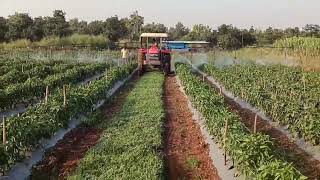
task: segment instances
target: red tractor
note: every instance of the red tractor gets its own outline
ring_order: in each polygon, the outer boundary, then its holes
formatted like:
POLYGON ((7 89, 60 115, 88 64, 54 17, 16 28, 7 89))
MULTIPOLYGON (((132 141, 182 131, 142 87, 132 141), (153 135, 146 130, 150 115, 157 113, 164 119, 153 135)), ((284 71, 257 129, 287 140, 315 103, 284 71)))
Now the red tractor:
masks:
POLYGON ((166 75, 170 73, 171 71, 171 52, 167 45, 167 44, 163 42, 166 41, 168 37, 168 33, 142 33, 140 39, 140 48, 138 54, 138 61, 140 74, 141 74, 148 69, 153 68, 158 68, 163 71, 166 75))

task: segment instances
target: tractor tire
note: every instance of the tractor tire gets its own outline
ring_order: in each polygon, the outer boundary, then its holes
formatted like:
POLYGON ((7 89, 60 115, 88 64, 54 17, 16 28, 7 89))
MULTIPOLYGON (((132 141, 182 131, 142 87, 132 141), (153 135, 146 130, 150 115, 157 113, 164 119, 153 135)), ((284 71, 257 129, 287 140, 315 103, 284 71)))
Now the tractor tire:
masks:
POLYGON ((165 75, 167 75, 171 73, 171 56, 170 54, 166 54, 163 56, 163 60, 164 64, 163 68, 165 75))
POLYGON ((170 74, 170 64, 169 63, 165 63, 164 68, 164 73, 166 76, 170 74))

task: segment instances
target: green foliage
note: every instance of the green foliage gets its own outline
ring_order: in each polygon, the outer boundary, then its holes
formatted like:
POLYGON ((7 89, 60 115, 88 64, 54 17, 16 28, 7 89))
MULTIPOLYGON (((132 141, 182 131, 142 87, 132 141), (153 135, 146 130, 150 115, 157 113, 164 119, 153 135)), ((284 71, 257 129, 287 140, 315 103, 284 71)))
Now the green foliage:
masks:
MULTIPOLYGON (((7 141, 5 145, 6 153, 5 155, 0 157, 0 159, 6 159, 9 161, 1 162, 0 167, 1 171, 5 170, 16 162, 21 160, 26 157, 28 152, 33 150, 39 145, 39 141, 43 138, 48 138, 54 134, 58 129, 67 127, 69 120, 78 116, 83 113, 91 112, 96 103, 106 97, 109 89, 111 89, 115 82, 128 76, 136 67, 135 65, 130 65, 120 68, 115 68, 110 71, 106 71, 106 77, 95 81, 87 85, 74 87, 72 86, 67 88, 67 103, 64 107, 63 100, 63 95, 60 90, 49 96, 49 100, 47 104, 42 102, 38 103, 35 107, 31 107, 24 113, 20 116, 14 116, 7 119, 6 127, 7 131, 7 141)), ((2 137, 2 130, 0 133, 2 137)))
POLYGON ((120 19, 116 16, 108 18, 107 18, 105 22, 105 28, 104 35, 109 39, 114 42, 118 41, 120 38, 126 35, 128 31, 126 26, 124 22, 120 20, 118 20, 120 19))
POLYGON ((274 47, 279 48, 281 48, 281 51, 286 51, 290 53, 291 52, 297 55, 320 56, 320 38, 306 37, 293 37, 291 38, 287 38, 278 40, 274 43, 274 47))
POLYGON ((46 17, 44 18, 45 22, 44 27, 44 32, 45 36, 54 36, 61 37, 66 36, 70 34, 69 27, 69 25, 65 17, 66 13, 61 10, 55 10, 53 13, 53 17, 46 17))
POLYGON ((10 40, 15 40, 23 38, 29 38, 31 34, 31 29, 33 22, 33 20, 28 14, 24 13, 16 13, 13 15, 9 16, 8 20, 7 21, 8 30, 6 33, 6 38, 10 40))
POLYGON ((81 122, 89 126, 91 126, 95 125, 100 122, 101 122, 101 121, 103 118, 103 114, 101 110, 99 109, 96 110, 88 115, 88 118, 86 118, 81 122))
POLYGON ((201 162, 201 161, 197 159, 198 158, 194 156, 190 156, 186 161, 186 167, 189 169, 194 169, 198 168, 201 162))
POLYGON ((259 173, 256 179, 259 180, 272 180, 281 179, 300 180, 306 180, 307 178, 302 176, 298 173, 291 173, 296 171, 295 170, 290 164, 289 164, 285 162, 281 162, 281 161, 276 160, 267 165, 261 166, 258 171, 259 173))
POLYGON ((143 28, 143 32, 152 33, 165 33, 167 32, 167 28, 164 24, 156 23, 152 22, 151 24, 146 24, 143 28))
POLYGON ((179 40, 183 37, 187 35, 190 31, 187 27, 186 27, 180 22, 178 22, 175 26, 174 28, 170 28, 168 31, 169 34, 171 39, 175 40, 179 40))
POLYGON ((0 18, 0 43, 5 41, 5 37, 7 30, 8 32, 7 20, 5 18, 1 17, 0 18))
MULTIPOLYGON (((96 64, 92 64, 84 65, 78 64, 74 66, 70 66, 69 65, 70 69, 60 68, 56 66, 47 66, 44 64, 39 64, 33 68, 29 70, 22 72, 14 69, 2 76, 0 76, 0 80, 1 84, 0 89, 3 88, 4 92, 3 91, 2 97, 4 101, 0 101, 0 109, 7 109, 11 107, 20 103, 27 102, 31 102, 36 98, 38 99, 43 97, 47 85, 49 87, 50 91, 54 91, 56 88, 61 87, 65 84, 75 84, 81 81, 98 73, 102 73, 110 65, 106 63, 98 63, 96 64)), ((61 66, 65 66, 63 63, 61 66)))
POLYGON ((202 67, 202 70, 214 77, 237 96, 242 98, 254 106, 264 111, 269 117, 283 125, 287 125, 289 129, 294 135, 303 137, 307 140, 314 144, 320 144, 320 132, 319 134, 320 125, 319 121, 320 115, 319 107, 320 97, 320 74, 316 72, 305 72, 300 68, 296 68, 277 65, 264 66, 253 64, 249 64, 247 65, 239 65, 227 67, 220 69, 216 68, 211 65, 206 65, 202 67))
POLYGON ((41 40, 40 42, 36 43, 36 45, 43 46, 90 46, 93 48, 112 48, 115 46, 114 45, 110 40, 106 38, 101 35, 97 36, 80 34, 73 34, 73 35, 66 37, 58 38, 60 37, 48 37, 41 40))
POLYGON ((192 29, 187 35, 182 38, 183 40, 198 41, 210 41, 213 35, 212 29, 208 26, 207 26, 200 24, 196 24, 198 25, 194 25, 192 29))
POLYGON ((144 22, 144 17, 140 16, 138 11, 134 11, 129 17, 129 18, 122 19, 122 22, 123 20, 128 30, 129 35, 131 40, 139 40, 140 34, 140 30, 142 29, 144 22))
POLYGON ((0 48, 3 49, 10 49, 25 48, 29 47, 33 44, 32 43, 30 40, 26 39, 21 39, 13 41, 12 41, 8 43, 4 43, 0 44, 0 48))
POLYGON ((153 72, 145 75, 141 78, 127 97, 122 109, 111 121, 107 121, 104 126, 105 130, 99 143, 87 153, 85 157, 81 161, 73 176, 69 177, 69 179, 164 179, 164 163, 161 155, 161 151, 163 147, 162 141, 163 127, 165 116, 162 99, 164 78, 162 74, 153 72))
MULTIPOLYGON (((260 134, 251 134, 247 131, 237 115, 230 112, 228 108, 224 103, 224 98, 218 95, 207 83, 203 82, 193 74, 190 66, 181 64, 178 64, 176 69, 179 77, 184 85, 186 93, 191 97, 194 106, 199 110, 206 120, 206 125, 210 133, 221 145, 226 147, 227 153, 231 156, 235 163, 235 166, 243 175, 255 178, 259 177, 262 171, 258 171, 260 167, 269 168, 269 164, 275 160, 276 160, 276 156, 271 138, 269 136, 260 134), (224 132, 226 120, 228 124, 227 138, 224 145, 224 132)), ((287 165, 290 170, 288 172, 288 177, 293 176, 298 179, 304 177, 295 169, 291 165, 287 165)), ((278 171, 281 172, 283 167, 279 167, 278 171)), ((268 172, 263 171, 263 172, 268 174, 268 172)))

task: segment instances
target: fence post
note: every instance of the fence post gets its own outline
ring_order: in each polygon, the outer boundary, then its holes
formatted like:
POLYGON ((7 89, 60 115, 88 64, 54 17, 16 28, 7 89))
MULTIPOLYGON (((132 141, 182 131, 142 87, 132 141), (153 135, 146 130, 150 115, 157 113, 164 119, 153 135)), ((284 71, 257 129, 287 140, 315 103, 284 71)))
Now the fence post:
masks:
POLYGON ((65 108, 67 103, 66 100, 67 102, 66 95, 66 85, 63 85, 63 93, 64 101, 63 104, 65 108))
POLYGON ((259 115, 255 114, 254 123, 254 133, 257 133, 257 122, 258 116, 259 115))
POLYGON ((46 105, 48 102, 49 88, 49 86, 46 86, 45 100, 46 105))
POLYGON ((227 157, 226 142, 227 138, 228 124, 228 119, 225 119, 225 124, 224 139, 224 162, 226 166, 227 164, 227 157))
POLYGON ((3 128, 3 144, 6 144, 6 140, 7 142, 6 137, 6 127, 5 122, 5 118, 3 115, 3 124, 2 122, 3 128))

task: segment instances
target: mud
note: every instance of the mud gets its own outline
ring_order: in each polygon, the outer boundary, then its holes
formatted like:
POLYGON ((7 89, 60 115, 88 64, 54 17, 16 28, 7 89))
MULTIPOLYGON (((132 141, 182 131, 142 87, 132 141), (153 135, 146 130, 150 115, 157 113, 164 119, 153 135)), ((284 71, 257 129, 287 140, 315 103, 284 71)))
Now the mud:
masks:
POLYGON ((168 175, 168 179, 220 179, 220 178, 216 169, 213 165, 212 161, 209 155, 209 147, 203 137, 199 126, 192 118, 193 116, 188 107, 188 102, 183 93, 179 89, 175 76, 170 76, 166 78, 165 87, 165 94, 164 98, 166 111, 165 140, 165 156, 168 175))

